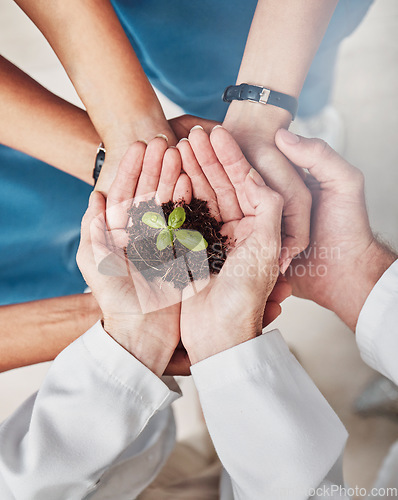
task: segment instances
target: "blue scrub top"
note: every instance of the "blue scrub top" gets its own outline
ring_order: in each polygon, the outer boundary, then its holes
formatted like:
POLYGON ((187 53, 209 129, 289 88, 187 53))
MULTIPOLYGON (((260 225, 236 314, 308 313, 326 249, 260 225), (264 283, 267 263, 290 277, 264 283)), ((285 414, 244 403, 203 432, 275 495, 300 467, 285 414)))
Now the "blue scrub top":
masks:
POLYGON ((225 87, 235 83, 257 1, 249 0, 242 2, 215 0, 112 0, 113 5, 139 59, 152 84, 174 102, 183 108, 186 113, 222 121, 227 109, 227 104, 222 101, 221 96, 225 87))
POLYGON ((77 267, 75 258, 79 242, 81 218, 87 207, 88 197, 92 189, 89 185, 25 154, 0 145, 0 305, 22 302, 37 299, 82 292, 86 285, 77 267))
MULTIPOLYGON (((153 85, 179 106, 187 113, 211 119, 223 121, 228 105, 221 100, 223 90, 236 81, 252 19, 258 0, 235 1, 231 0, 111 0, 123 27, 145 71, 153 85)), ((299 115, 306 116, 316 114, 328 103, 333 85, 335 65, 340 42, 360 24, 373 0, 340 0, 309 72, 300 97, 299 115)), ((262 84, 267 82, 247 82, 262 84)))

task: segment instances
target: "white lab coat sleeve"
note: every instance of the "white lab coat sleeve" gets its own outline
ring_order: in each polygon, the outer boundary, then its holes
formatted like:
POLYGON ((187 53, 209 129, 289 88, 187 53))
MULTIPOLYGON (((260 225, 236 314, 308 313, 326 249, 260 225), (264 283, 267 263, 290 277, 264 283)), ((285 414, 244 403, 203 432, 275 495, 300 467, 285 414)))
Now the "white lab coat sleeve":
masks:
POLYGON ((356 335, 357 343, 363 359, 368 365, 382 374, 397 384, 398 384, 398 260, 393 263, 376 284, 369 295, 362 309, 358 319, 356 330, 356 335))
MULTIPOLYGON (((275 499, 304 500, 311 496, 315 497, 317 487, 336 485, 335 476, 341 477, 341 458, 347 438, 347 433, 342 423, 296 359, 290 352, 279 331, 275 330, 197 363, 191 369, 209 431, 219 457, 231 481, 233 496, 224 495, 221 490, 221 498, 232 498, 236 500, 275 499)), ((346 498, 338 491, 329 498, 346 498)))
POLYGON ((154 479, 174 445, 174 428, 170 423, 172 416, 170 405, 179 395, 178 386, 168 386, 112 339, 98 323, 63 351, 53 363, 38 393, 30 398, 10 417, 0 425, 0 499, 32 500, 55 499, 80 500, 93 491, 108 467, 116 463, 120 457, 130 458, 136 454, 144 453, 147 447, 151 447, 152 453, 144 461, 137 461, 137 468, 131 472, 134 478, 132 491, 129 498, 133 499, 154 479))
MULTIPOLYGON (((398 385, 398 259, 387 270, 375 285, 368 297, 359 316, 356 329, 356 339, 362 358, 368 365, 388 378, 398 385)), ((398 491, 398 441, 391 448, 379 472, 377 481, 374 486, 375 490, 386 491, 398 491)), ((382 498, 374 493, 371 498, 382 498)))

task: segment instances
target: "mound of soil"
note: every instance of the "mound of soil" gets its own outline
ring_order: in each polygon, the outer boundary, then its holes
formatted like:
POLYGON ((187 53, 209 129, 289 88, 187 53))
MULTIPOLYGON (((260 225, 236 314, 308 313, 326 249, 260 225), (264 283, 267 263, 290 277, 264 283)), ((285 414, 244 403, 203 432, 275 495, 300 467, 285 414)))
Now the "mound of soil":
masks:
POLYGON ((152 281, 156 279, 172 282, 176 288, 182 289, 192 281, 207 278, 210 273, 215 274, 219 273, 226 259, 227 246, 227 237, 222 235, 220 231, 222 224, 211 215, 206 201, 194 198, 188 205, 183 200, 176 203, 170 201, 159 206, 153 200, 142 202, 137 206, 132 206, 129 211, 130 221, 127 231, 129 235, 129 241, 126 251, 128 258, 147 280, 152 281), (197 252, 191 251, 174 238, 173 246, 169 246, 162 250, 158 250, 156 243, 158 235, 161 229, 155 229, 142 222, 143 215, 147 212, 155 212, 160 214, 167 223, 170 213, 178 206, 184 207, 186 218, 180 229, 196 230, 200 232, 208 244, 207 249, 197 252))

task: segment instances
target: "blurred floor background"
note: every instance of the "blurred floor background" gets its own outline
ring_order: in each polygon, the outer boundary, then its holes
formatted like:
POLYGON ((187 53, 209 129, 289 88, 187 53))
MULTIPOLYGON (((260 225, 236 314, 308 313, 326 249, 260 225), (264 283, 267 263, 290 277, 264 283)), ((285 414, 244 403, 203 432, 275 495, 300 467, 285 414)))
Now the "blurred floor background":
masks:
MULTIPOLYGON (((365 20, 355 33, 343 43, 336 76, 334 104, 344 117, 346 125, 346 146, 344 156, 353 164, 362 169, 365 175, 368 206, 373 229, 388 242, 398 247, 398 22, 398 0, 376 0, 365 20)), ((283 315, 272 325, 279 328, 295 351, 303 365, 345 424, 350 434, 344 461, 346 479, 351 486, 369 487, 375 478, 379 466, 389 447, 398 437, 398 422, 381 417, 361 418, 353 412, 353 403, 368 383, 378 376, 360 360, 353 334, 332 314, 316 305, 299 299, 291 298, 285 301, 283 315)), ((79 100, 57 59, 42 36, 11 0, 0 0, 0 53, 16 64, 45 86, 59 95, 77 104, 79 100)), ((48 363, 0 374, 0 421, 7 417, 25 398, 38 388, 48 368, 48 363)), ((179 439, 186 438, 200 430, 202 424, 195 393, 188 378, 181 382, 185 397, 176 404, 179 439)), ((164 99, 164 107, 169 118, 179 113, 177 108, 164 99)))

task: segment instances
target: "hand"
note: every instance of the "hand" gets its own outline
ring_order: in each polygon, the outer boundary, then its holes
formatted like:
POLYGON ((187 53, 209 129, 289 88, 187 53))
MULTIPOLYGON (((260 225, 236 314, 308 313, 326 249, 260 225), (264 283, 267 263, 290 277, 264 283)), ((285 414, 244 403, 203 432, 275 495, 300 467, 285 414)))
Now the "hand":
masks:
POLYGON ((105 161, 95 189, 106 194, 116 174, 120 161, 131 143, 137 140, 147 142, 159 135, 165 136, 170 147, 174 145, 181 139, 187 137, 192 127, 199 124, 209 133, 218 122, 197 117, 190 115, 182 115, 166 122, 164 116, 152 117, 145 123, 140 119, 138 130, 129 130, 127 135, 119 133, 116 137, 111 139, 110 144, 106 143, 107 152, 105 161))
MULTIPOLYGON (((271 106, 264 110, 259 106, 250 109, 250 114, 246 114, 246 106, 243 116, 236 115, 232 106, 234 101, 231 105, 223 125, 232 135, 239 145, 248 161, 261 175, 270 188, 282 195, 284 201, 283 220, 283 238, 280 262, 282 274, 286 270, 292 258, 307 247, 309 240, 309 236, 311 205, 311 196, 302 179, 294 167, 275 145, 275 131, 272 124, 282 121, 278 114, 280 110, 271 106), (254 114, 254 110, 263 113, 267 111, 268 115, 260 116, 260 121, 254 114), (265 122, 260 128, 256 125, 265 122)), ((290 123, 286 120, 286 126, 290 123)))
MULTIPOLYGON (((208 202, 213 208, 213 212, 218 213, 217 201, 214 192, 205 177, 196 159, 190 149, 182 147, 185 152, 185 161, 183 166, 187 165, 192 176, 191 181, 193 181, 195 194, 197 198, 206 198, 208 202), (202 187, 201 192, 197 190, 202 187)), ((284 277, 280 275, 272 292, 267 301, 264 312, 263 323, 263 327, 267 326, 277 318, 281 314, 282 310, 280 305, 285 299, 291 295, 291 286, 284 277)), ((168 121, 179 140, 188 137, 191 130, 194 126, 200 125, 209 136, 215 126, 221 125, 217 122, 200 118, 190 115, 183 115, 168 121)))
POLYGON ((180 340, 180 292, 171 285, 164 284, 161 288, 154 283, 147 283, 125 257, 123 249, 126 245, 128 236, 125 230, 128 220, 127 211, 133 199, 151 198, 155 193, 159 203, 183 196, 189 200, 191 187, 188 177, 181 173, 181 163, 178 151, 174 149, 168 149, 165 139, 156 138, 147 145, 137 142, 130 147, 119 167, 118 173, 110 189, 106 201, 101 193, 95 192, 91 195, 89 207, 82 221, 82 236, 77 258, 78 264, 103 313, 104 329, 120 344, 156 374, 161 376, 169 363, 168 374, 187 373, 189 366, 189 361, 184 350, 179 349, 173 354, 180 340), (143 305, 150 312, 143 313, 143 305))
POLYGON ((106 154, 105 161, 102 167, 95 189, 106 195, 117 173, 120 162, 131 144, 138 140, 147 143, 157 137, 164 137, 170 146, 175 145, 177 140, 169 124, 163 116, 156 119, 151 117, 146 121, 140 119, 137 130, 132 126, 128 132, 120 133, 116 137, 112 136, 109 140, 105 140, 106 154))
POLYGON ((169 124, 174 133, 178 140, 180 140, 183 138, 188 138, 189 134, 191 130, 194 126, 199 125, 209 134, 216 125, 219 125, 219 122, 198 117, 191 115, 182 115, 169 120, 169 124))
POLYGON ((233 245, 219 275, 212 275, 206 287, 195 295, 188 288, 184 289, 181 316, 181 338, 192 363, 196 362, 261 334, 264 307, 279 275, 278 259, 280 251, 280 231, 283 200, 279 195, 267 187, 257 172, 252 169, 236 143, 227 131, 221 127, 214 129, 209 138, 203 130, 197 129, 190 132, 189 141, 182 141, 178 145, 185 171, 191 179, 194 196, 208 201, 212 214, 224 223, 222 232, 228 236, 233 245))
POLYGON ((354 331, 361 308, 372 288, 384 272, 396 258, 394 254, 382 246, 372 234, 366 209, 364 190, 364 178, 362 172, 348 163, 325 143, 317 139, 305 139, 282 129, 276 133, 276 143, 282 153, 299 167, 307 168, 311 174, 306 182, 312 192, 313 204, 310 246, 294 260, 286 274, 293 287, 293 293, 297 296, 312 300, 336 313, 354 331))

